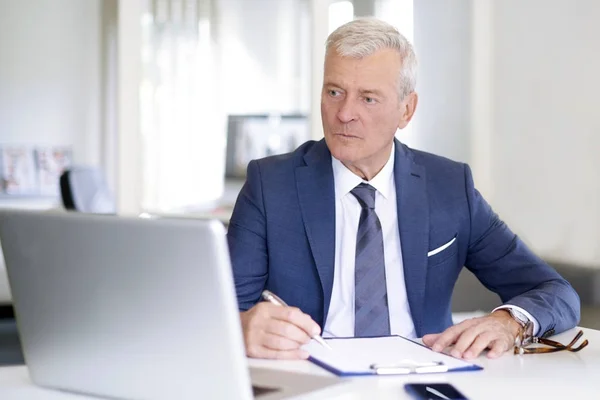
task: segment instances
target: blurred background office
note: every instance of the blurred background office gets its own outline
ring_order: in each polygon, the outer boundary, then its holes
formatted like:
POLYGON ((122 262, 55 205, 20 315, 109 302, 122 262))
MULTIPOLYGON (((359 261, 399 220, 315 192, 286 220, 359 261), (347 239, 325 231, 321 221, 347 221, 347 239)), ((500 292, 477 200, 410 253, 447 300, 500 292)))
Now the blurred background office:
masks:
MULTIPOLYGON (((376 16, 393 24, 415 45, 419 66, 417 90, 421 98, 414 121, 396 136, 408 145, 471 164, 477 186, 503 219, 540 255, 567 277, 580 293, 584 307, 582 326, 600 328, 600 121, 596 111, 600 89, 600 3, 596 0, 347 0, 0 0, 0 207, 45 209, 62 208, 57 176, 71 166, 91 167, 102 173, 120 215, 181 215, 193 217, 215 216, 226 222, 243 180, 245 165, 250 159, 289 151, 307 139, 321 139, 320 102, 325 39, 332 30, 357 16, 376 16)), ((465 271, 456 287, 454 311, 487 311, 499 302, 465 271)), ((0 262, 0 304, 10 306, 10 294, 3 266, 0 262)))

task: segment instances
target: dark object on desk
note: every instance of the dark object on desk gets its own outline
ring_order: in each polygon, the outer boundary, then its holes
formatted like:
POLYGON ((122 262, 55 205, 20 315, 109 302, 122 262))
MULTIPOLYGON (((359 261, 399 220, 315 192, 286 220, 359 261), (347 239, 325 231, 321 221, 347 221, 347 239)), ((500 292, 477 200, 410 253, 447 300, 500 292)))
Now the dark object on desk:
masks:
POLYGON ((1 304, 0 307, 0 322, 4 320, 14 320, 15 316, 14 315, 14 310, 11 304, 1 304))
POLYGON ((68 210, 98 214, 112 214, 116 213, 116 205, 113 197, 108 188, 104 175, 100 169, 91 167, 74 167, 64 171, 60 177, 60 186, 61 196, 64 207, 68 210))
POLYGON ((7 366, 22 365, 24 364, 24 360, 17 328, 14 318, 0 317, 0 366, 7 366))
POLYGON ((252 385, 252 389, 253 395, 256 399, 256 397, 280 391, 282 389, 262 386, 252 385))
POLYGON ((439 383, 437 384, 405 384, 406 391, 412 395, 415 399, 426 400, 434 399, 455 400, 469 400, 453 386, 446 383, 439 383))

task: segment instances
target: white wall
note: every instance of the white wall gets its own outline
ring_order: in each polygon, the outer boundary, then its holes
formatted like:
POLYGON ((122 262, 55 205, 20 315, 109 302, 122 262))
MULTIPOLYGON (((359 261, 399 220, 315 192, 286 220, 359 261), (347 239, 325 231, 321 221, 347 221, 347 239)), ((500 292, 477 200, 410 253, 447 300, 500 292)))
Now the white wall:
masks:
POLYGON ((99 163, 99 153, 100 99, 100 0, 19 0, 21 1, 0 1, 0 144, 28 144, 73 145, 75 161, 79 163, 99 163))
POLYGON ((309 75, 310 61, 310 43, 307 39, 310 34, 308 2, 304 0, 218 0, 217 5, 218 41, 218 49, 223 78, 221 95, 226 112, 233 114, 246 114, 276 112, 288 113, 307 112, 310 104, 310 79, 309 75))
MULTIPOLYGON (((22 144, 27 145, 71 145, 75 163, 100 164, 100 74, 100 30, 101 0, 0 0, 0 145, 22 144)), ((0 202, 1 207, 35 208, 53 206, 54 201, 32 199, 7 200, 3 198, 0 202)), ((0 257, 0 304, 10 299, 2 257, 0 257)))
POLYGON ((471 163, 476 184, 501 217, 541 256, 552 261, 600 268, 600 121, 597 116, 598 98, 600 91, 600 23, 600 2, 593 0, 529 0, 525 2, 517 0, 457 0, 447 4, 429 0, 414 2, 415 22, 415 47, 420 63, 418 88, 420 101, 415 120, 414 135, 406 141, 416 147, 471 163))
POLYGON ((471 116, 470 111, 471 41, 471 0, 454 0, 450 2, 440 2, 436 0, 419 0, 413 2, 414 22, 414 45, 419 64, 417 83, 417 91, 419 95, 419 101, 416 113, 412 122, 413 129, 409 137, 404 137, 401 130, 397 137, 409 145, 424 150, 462 161, 470 161, 471 116))
POLYGON ((523 238, 548 259, 600 267, 600 120, 598 116, 600 85, 600 2, 593 0, 580 0, 575 2, 567 0, 505 0, 493 3, 493 46, 492 101, 493 105, 491 141, 492 150, 491 175, 494 184, 493 201, 497 209, 516 231, 522 232, 523 238))
POLYGON ((116 127, 116 134, 117 138, 115 146, 117 150, 116 165, 116 188, 117 210, 119 214, 135 216, 141 212, 143 184, 143 157, 141 144, 140 119, 141 44, 141 18, 143 10, 143 0, 120 0, 117 5, 118 9, 116 13, 118 34, 117 43, 117 74, 116 106, 117 110, 116 127))

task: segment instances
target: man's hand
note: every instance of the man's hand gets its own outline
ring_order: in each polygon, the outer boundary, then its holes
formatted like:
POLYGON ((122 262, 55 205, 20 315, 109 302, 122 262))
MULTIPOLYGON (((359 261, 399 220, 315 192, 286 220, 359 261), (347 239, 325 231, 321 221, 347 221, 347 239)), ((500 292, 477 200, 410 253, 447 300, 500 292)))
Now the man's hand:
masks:
POLYGON ((318 324, 313 321, 309 315, 305 314, 296 307, 284 307, 265 302, 260 302, 246 312, 240 312, 246 352, 247 356, 255 358, 284 359, 308 359, 308 353, 300 349, 302 345, 308 343, 313 335, 320 334, 321 329, 318 324))
POLYGON ((453 357, 468 359, 472 359, 478 357, 481 352, 487 348, 491 350, 487 353, 488 358, 497 358, 505 352, 513 347, 515 338, 519 331, 520 327, 519 323, 513 319, 508 310, 503 309, 496 311, 489 315, 482 317, 470 319, 462 322, 449 328, 442 333, 425 335, 422 340, 426 346, 431 347, 434 351, 441 352, 449 346, 454 345, 450 353, 453 357))

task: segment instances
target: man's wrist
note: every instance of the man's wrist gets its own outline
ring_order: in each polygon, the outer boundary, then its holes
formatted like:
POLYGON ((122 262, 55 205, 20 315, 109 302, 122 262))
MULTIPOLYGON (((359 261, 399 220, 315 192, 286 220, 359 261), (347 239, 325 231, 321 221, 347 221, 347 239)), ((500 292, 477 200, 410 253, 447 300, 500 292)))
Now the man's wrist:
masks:
POLYGON ((516 337, 521 329, 523 325, 515 319, 511 313, 509 309, 498 309, 491 314, 495 315, 505 320, 506 320, 509 325, 509 328, 514 337, 516 337))

